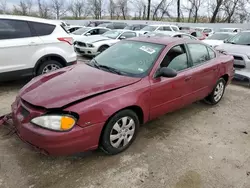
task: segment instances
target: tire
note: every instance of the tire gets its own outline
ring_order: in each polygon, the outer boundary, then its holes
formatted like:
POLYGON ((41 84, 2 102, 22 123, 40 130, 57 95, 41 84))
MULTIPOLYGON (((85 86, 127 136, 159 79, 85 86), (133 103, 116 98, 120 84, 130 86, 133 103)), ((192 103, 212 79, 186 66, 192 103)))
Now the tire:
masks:
POLYGON ((59 62, 54 60, 47 60, 41 64, 38 69, 37 74, 37 75, 41 75, 61 68, 64 66, 59 62), (47 70, 47 71, 45 70, 46 68, 47 70), (52 70, 49 70, 50 69, 52 70))
POLYGON ((225 90, 226 85, 226 81, 222 78, 220 78, 217 82, 211 94, 204 99, 204 103, 205 101, 206 103, 211 105, 215 105, 220 102, 223 97, 225 90))
POLYGON ((123 110, 114 115, 107 123, 103 131, 100 141, 100 146, 101 148, 106 154, 113 155, 117 154, 124 151, 132 144, 136 137, 139 129, 139 122, 138 117, 134 111, 130 110, 123 110))
POLYGON ((110 47, 106 45, 103 46, 101 46, 98 51, 99 52, 101 53, 110 47))

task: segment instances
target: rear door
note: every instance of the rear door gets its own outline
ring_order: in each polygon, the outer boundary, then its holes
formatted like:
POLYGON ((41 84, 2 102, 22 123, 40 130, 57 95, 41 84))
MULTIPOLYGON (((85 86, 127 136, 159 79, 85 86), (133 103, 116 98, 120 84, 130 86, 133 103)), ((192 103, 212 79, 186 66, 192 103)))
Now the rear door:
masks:
POLYGON ((0 73, 15 71, 21 70, 25 72, 24 74, 30 74, 35 64, 32 60, 33 55, 37 49, 37 48, 42 42, 40 38, 34 35, 27 21, 7 19, 0 19, 0 73))
POLYGON ((216 53, 211 48, 199 43, 188 43, 187 47, 189 51, 190 57, 192 61, 192 70, 193 74, 192 75, 193 83, 192 88, 193 92, 193 96, 192 96, 194 101, 203 99, 205 97, 212 91, 212 89, 215 85, 218 79, 218 64, 216 58, 216 53))

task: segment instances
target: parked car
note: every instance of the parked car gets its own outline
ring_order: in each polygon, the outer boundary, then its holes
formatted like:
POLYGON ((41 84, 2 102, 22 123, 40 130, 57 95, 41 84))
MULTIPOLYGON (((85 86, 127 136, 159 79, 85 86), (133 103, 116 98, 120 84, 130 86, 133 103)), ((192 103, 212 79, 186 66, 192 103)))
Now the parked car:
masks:
POLYGON ((91 56, 95 56, 104 51, 108 48, 121 40, 122 40, 138 36, 138 33, 133 31, 127 30, 112 30, 98 36, 92 36, 75 41, 74 45, 75 49, 76 52, 80 55, 91 56))
POLYGON ((187 33, 195 37, 200 40, 202 40, 206 39, 207 36, 203 33, 199 31, 193 30, 181 30, 181 32, 187 33))
POLYGON ((221 32, 232 32, 237 33, 242 31, 242 29, 240 28, 222 28, 218 30, 221 32))
POLYGON ((183 38, 187 39, 198 40, 197 38, 189 34, 180 32, 166 31, 153 31, 155 32, 150 32, 144 35, 147 36, 151 36, 166 37, 176 37, 183 38))
POLYGON ((80 29, 79 29, 72 33, 72 37, 74 38, 74 42, 75 41, 79 39, 83 38, 83 36, 99 35, 100 35, 110 30, 111 29, 100 27, 84 27, 80 29))
POLYGON ((87 23, 86 26, 87 27, 96 27, 100 25, 101 24, 107 24, 112 22, 109 21, 91 21, 87 23))
POLYGON ((18 79, 22 77, 40 75, 76 63, 77 58, 73 46, 73 39, 65 30, 63 26, 58 22, 42 19, 22 16, 0 15, 0 81, 4 81, 18 79))
POLYGON ((219 53, 202 42, 175 38, 148 37, 144 36, 121 41, 108 49, 86 64, 80 64, 51 73, 34 79, 21 89, 12 107, 13 120, 20 138, 48 155, 66 155, 95 149, 99 147, 109 154, 117 154, 127 149, 136 138, 140 125, 156 118, 162 115, 203 99, 208 103, 212 105, 219 103, 223 96, 226 87, 233 77, 233 57, 219 53))
POLYGON ((84 27, 85 26, 74 25, 70 25, 67 30, 69 33, 72 33, 77 30, 84 27))
POLYGON ((100 24, 99 27, 103 27, 111 29, 124 29, 128 24, 121 22, 114 22, 112 23, 108 23, 100 24))
POLYGON ((235 35, 234 33, 226 32, 216 32, 211 36, 202 41, 204 42, 212 47, 214 47, 214 48, 224 43, 224 40, 226 43, 227 39, 229 39, 235 35))
POLYGON ((225 43, 218 46, 215 49, 222 52, 226 52, 228 54, 232 55, 234 58, 234 67, 236 68, 235 75, 238 79, 240 76, 243 80, 245 78, 249 79, 250 77, 250 31, 242 31, 226 41, 225 43))
POLYGON ((214 32, 215 31, 211 28, 203 27, 195 27, 194 29, 197 31, 199 31, 203 33, 207 36, 211 36, 214 32))
POLYGON ((142 29, 148 25, 144 24, 132 24, 134 25, 129 25, 124 28, 126 30, 136 30, 137 31, 142 29))
POLYGON ((149 32, 158 31, 179 31, 179 28, 177 26, 173 25, 149 25, 140 30, 140 31, 141 34, 145 34, 149 32))

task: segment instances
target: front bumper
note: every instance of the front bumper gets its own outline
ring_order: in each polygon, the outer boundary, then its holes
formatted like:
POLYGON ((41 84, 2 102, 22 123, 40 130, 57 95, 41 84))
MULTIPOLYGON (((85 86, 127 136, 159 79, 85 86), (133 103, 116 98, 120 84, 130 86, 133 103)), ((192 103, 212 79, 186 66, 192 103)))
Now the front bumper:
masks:
POLYGON ((99 54, 98 49, 97 47, 92 48, 77 46, 79 45, 75 45, 74 48, 75 48, 75 52, 81 55, 90 56, 95 56, 99 54))
POLYGON ((90 150, 93 150, 97 148, 99 143, 99 139, 104 123, 100 123, 83 128, 77 125, 75 125, 73 129, 67 132, 57 132, 45 129, 32 124, 30 121, 35 116, 43 114, 42 112, 39 112, 33 109, 25 103, 25 105, 20 99, 20 102, 14 102, 12 105, 12 115, 14 126, 16 130, 17 134, 20 138, 22 140, 30 145, 34 148, 42 153, 55 156, 69 155, 90 150), (27 117, 22 111, 25 107, 27 117), (27 112, 29 112, 29 115, 27 115, 27 112))

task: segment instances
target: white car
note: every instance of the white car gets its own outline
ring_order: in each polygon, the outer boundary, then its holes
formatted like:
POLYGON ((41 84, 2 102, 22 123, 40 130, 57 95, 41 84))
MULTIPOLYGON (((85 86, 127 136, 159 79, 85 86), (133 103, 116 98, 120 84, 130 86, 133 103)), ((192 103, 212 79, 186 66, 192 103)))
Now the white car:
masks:
POLYGON ((12 80, 27 76, 34 76, 43 74, 69 65, 75 64, 77 60, 77 57, 73 47, 73 40, 60 23, 48 20, 37 18, 21 16, 4 15, 0 15, 0 81, 5 81, 12 80))
POLYGON ((82 28, 81 28, 77 30, 72 33, 71 32, 73 39, 74 37, 74 41, 79 40, 83 37, 85 36, 96 35, 100 35, 106 32, 112 30, 108 28, 98 27, 84 27, 82 28))
POLYGON ((211 28, 203 27, 196 27, 193 29, 199 31, 203 33, 207 36, 211 36, 214 32, 215 31, 211 28))
POLYGON ((219 32, 230 32, 237 33, 242 31, 242 29, 240 28, 223 28, 219 29, 219 32))
POLYGON ((79 29, 84 27, 85 26, 75 25, 70 25, 67 30, 70 34, 71 33, 79 29))
POLYGON ((134 31, 128 30, 111 30, 101 35, 95 36, 91 36, 83 38, 81 39, 83 40, 78 40, 74 42, 75 50, 79 55, 91 56, 95 56, 102 52, 108 48, 121 40, 138 36, 138 33, 134 31))
POLYGON ((166 31, 153 31, 155 32, 151 32, 144 35, 146 36, 150 36, 165 37, 176 37, 188 39, 194 40, 198 40, 197 38, 189 34, 180 32, 166 31))
POLYGON ((215 33, 211 36, 207 38, 204 40, 202 41, 205 43, 209 45, 214 48, 224 43, 224 41, 225 41, 230 38, 234 36, 237 33, 223 32, 217 32, 215 33))
POLYGON ((179 28, 175 25, 149 25, 145 27, 138 32, 141 34, 145 34, 149 32, 158 31, 179 31, 179 28))

